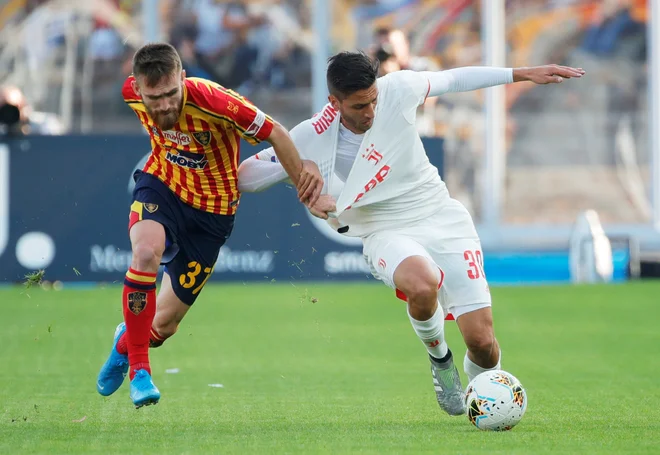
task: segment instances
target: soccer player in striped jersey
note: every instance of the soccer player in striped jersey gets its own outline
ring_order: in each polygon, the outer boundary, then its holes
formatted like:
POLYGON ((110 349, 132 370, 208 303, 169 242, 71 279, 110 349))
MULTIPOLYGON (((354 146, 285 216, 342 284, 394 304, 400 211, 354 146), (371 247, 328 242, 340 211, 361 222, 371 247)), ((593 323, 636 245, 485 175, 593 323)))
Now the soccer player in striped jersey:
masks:
POLYGON ((186 77, 178 53, 170 44, 156 43, 141 47, 133 57, 133 73, 123 85, 123 98, 134 111, 151 138, 152 153, 143 169, 134 173, 135 185, 128 225, 133 254, 131 265, 125 277, 122 301, 124 320, 116 329, 111 352, 97 378, 97 391, 106 397, 118 389, 130 367, 130 397, 136 407, 157 403, 161 394, 152 381, 148 352, 149 347, 158 347, 173 334, 212 273, 220 249, 231 233, 240 196, 237 184, 240 139, 256 144, 265 140, 272 145, 280 161, 299 192, 300 201, 310 207, 317 201, 324 183, 315 163, 301 159, 286 129, 238 94, 208 80, 186 77), (166 265, 160 291, 156 299, 156 275, 160 264, 166 265))

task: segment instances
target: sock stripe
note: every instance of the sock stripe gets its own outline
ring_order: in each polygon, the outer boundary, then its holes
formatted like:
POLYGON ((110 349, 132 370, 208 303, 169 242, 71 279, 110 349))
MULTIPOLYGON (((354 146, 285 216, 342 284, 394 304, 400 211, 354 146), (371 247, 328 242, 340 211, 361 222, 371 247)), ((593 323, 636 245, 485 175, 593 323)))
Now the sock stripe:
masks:
POLYGON ((146 274, 142 272, 137 272, 132 269, 129 269, 126 274, 126 277, 132 281, 140 283, 156 283, 156 274, 146 274))
POLYGON ((153 339, 156 341, 163 341, 166 339, 159 334, 152 328, 150 334, 152 339, 153 339))
POLYGON ((139 271, 131 267, 130 266, 128 271, 141 276, 150 277, 154 277, 154 279, 157 275, 157 273, 145 272, 139 271))
POLYGON ((151 290, 156 289, 156 284, 155 282, 151 283, 141 283, 135 282, 126 277, 124 281, 124 284, 128 287, 132 289, 135 289, 147 291, 151 290))

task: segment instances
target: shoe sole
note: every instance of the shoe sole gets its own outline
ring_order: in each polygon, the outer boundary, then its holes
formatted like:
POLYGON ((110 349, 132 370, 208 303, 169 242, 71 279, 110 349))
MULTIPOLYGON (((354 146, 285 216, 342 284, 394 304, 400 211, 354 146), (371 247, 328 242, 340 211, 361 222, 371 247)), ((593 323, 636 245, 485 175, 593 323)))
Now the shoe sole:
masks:
POLYGON ((460 413, 456 413, 450 412, 449 411, 441 407, 441 409, 445 412, 450 416, 459 416, 466 415, 467 411, 461 411, 460 413))
POLYGON ((143 407, 157 404, 159 402, 159 398, 150 398, 138 403, 134 403, 136 409, 142 408, 143 407))

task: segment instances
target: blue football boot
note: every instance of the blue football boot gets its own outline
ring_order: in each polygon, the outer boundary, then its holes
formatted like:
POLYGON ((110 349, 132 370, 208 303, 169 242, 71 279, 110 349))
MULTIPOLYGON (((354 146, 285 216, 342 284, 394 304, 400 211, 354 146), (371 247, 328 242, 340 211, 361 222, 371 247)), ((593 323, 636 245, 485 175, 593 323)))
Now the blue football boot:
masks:
POLYGON ((126 327, 124 321, 116 327, 113 344, 111 352, 107 360, 100 370, 97 380, 97 389, 98 393, 104 396, 108 396, 114 393, 121 385, 129 369, 128 356, 120 354, 116 349, 117 343, 121 336, 126 331, 126 327))
POLYGON ((140 369, 135 372, 134 378, 130 381, 130 397, 137 409, 139 407, 157 404, 160 398, 160 393, 157 387, 154 385, 151 377, 147 370, 140 369))

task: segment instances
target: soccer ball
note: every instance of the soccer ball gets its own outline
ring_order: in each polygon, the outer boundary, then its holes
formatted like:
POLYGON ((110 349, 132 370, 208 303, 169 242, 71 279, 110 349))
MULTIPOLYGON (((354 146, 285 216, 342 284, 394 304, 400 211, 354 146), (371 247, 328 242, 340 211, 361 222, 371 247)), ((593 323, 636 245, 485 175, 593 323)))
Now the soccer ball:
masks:
POLYGON ((487 431, 508 431, 520 422, 527 408, 527 400, 526 393, 519 380, 511 374, 502 370, 492 370, 480 374, 470 381, 466 390, 466 403, 468 420, 479 429, 487 431))

